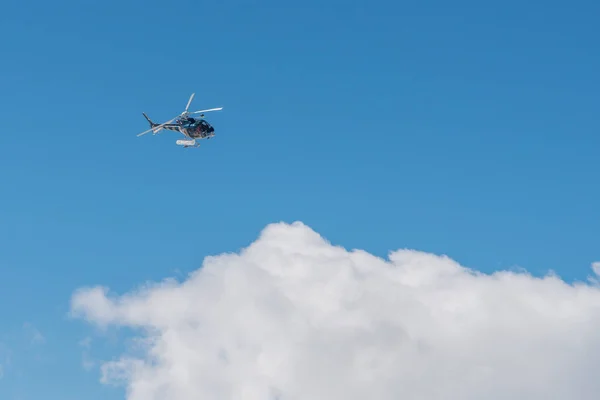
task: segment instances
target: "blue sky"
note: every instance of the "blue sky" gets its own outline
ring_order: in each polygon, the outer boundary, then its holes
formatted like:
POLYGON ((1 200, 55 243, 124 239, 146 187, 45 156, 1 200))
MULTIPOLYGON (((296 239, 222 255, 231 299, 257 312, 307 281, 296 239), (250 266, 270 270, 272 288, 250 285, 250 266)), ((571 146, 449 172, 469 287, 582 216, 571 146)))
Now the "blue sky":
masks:
MULTIPOLYGON (((600 144, 597 106, 600 102, 598 2, 506 1, 492 6, 473 1, 375 2, 308 1, 293 4, 268 0, 263 2, 54 2, 4 3, 1 14, 0 114, 3 125, 0 137, 0 273, 0 397, 10 399, 60 398, 121 399, 122 390, 101 386, 97 369, 87 372, 81 366, 82 349, 77 343, 91 333, 88 327, 67 317, 70 296, 79 286, 101 284, 121 293, 143 282, 186 273, 199 267, 204 256, 238 249, 250 243, 267 223, 301 220, 335 243, 385 256, 389 250, 406 247, 446 254, 470 267, 488 271, 519 266, 539 275, 553 269, 567 280, 586 279, 592 262, 600 259, 597 155, 600 144), (223 106, 223 111, 206 115, 218 135, 195 150, 175 146, 176 133, 136 138, 147 126, 141 112, 160 122, 181 113, 191 93, 196 92, 193 109, 223 106), (46 340, 31 342, 36 328, 46 340)), ((94 348, 95 356, 111 354, 116 343, 94 348)))

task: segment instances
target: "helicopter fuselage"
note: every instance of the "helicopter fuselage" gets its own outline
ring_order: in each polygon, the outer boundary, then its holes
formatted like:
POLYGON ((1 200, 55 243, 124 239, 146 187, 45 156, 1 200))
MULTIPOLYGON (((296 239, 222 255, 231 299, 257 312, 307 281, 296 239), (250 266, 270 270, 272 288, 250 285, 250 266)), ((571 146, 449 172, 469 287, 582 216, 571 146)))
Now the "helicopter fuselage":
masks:
POLYGON ((180 123, 179 129, 183 134, 193 139, 208 139, 215 136, 214 129, 206 120, 200 119, 189 118, 178 122, 180 123))

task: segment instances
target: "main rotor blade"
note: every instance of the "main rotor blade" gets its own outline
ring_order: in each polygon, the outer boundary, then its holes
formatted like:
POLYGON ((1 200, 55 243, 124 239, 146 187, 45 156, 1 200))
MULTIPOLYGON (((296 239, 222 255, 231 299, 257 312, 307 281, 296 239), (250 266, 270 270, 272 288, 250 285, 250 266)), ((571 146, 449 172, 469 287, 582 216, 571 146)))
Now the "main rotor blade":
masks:
POLYGON ((195 95, 195 93, 191 93, 193 94, 191 95, 189 100, 187 104, 184 112, 187 112, 192 101, 195 95))
POLYGON ((153 127, 137 135, 139 137, 150 132, 158 129, 162 129, 162 127, 170 123, 176 119, 178 118, 176 117, 175 117, 170 120, 159 125, 153 127))
POLYGON ((195 114, 207 112, 214 111, 222 110, 224 108, 222 107, 217 107, 219 108, 215 108, 209 109, 196 111, 189 113, 191 114, 195 114))

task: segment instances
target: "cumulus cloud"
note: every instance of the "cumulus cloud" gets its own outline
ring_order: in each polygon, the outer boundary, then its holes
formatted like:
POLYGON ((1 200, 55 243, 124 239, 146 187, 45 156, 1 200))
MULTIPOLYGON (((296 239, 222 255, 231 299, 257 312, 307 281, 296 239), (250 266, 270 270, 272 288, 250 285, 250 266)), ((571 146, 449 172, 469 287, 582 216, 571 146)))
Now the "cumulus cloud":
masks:
POLYGON ((91 344, 92 342, 92 338, 88 336, 79 342, 79 346, 83 348, 82 355, 82 365, 84 369, 88 371, 92 369, 95 365, 95 364, 93 360, 90 355, 91 344))
POLYGON ((29 339, 30 340, 30 344, 35 345, 37 345, 44 344, 46 340, 45 338, 37 328, 32 324, 28 322, 26 322, 23 326, 26 335, 29 339))
POLYGON ((595 284, 567 284, 554 274, 539 279, 522 272, 506 271, 488 275, 471 271, 447 257, 410 250, 395 251, 385 260, 359 250, 351 251, 332 245, 302 223, 269 225, 255 242, 240 252, 206 258, 201 268, 180 283, 170 279, 118 296, 103 287, 82 288, 72 295, 72 313, 100 327, 124 326, 136 329, 136 348, 102 365, 102 381, 127 385, 129 400, 182 400, 195 399, 292 400, 373 399, 384 400, 483 399, 585 400, 599 398, 600 380, 595 376, 600 362, 600 290, 595 284))
POLYGON ((600 262, 596 262, 592 263, 593 272, 598 276, 600 276, 600 262))

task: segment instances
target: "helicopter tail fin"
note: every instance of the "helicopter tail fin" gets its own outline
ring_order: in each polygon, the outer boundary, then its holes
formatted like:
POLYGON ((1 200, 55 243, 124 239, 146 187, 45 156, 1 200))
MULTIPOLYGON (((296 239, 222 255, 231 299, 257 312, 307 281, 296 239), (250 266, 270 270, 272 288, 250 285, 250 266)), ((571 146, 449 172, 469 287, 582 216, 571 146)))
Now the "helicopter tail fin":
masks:
POLYGON ((152 128, 153 132, 153 133, 157 133, 161 128, 155 128, 160 125, 153 122, 143 111, 143 115, 149 123, 151 128, 152 128))
POLYGON ((149 123, 151 127, 157 126, 159 124, 154 123, 144 112, 142 113, 143 115, 149 123))

